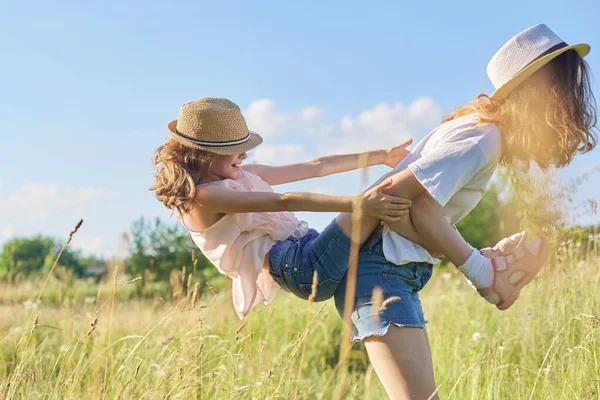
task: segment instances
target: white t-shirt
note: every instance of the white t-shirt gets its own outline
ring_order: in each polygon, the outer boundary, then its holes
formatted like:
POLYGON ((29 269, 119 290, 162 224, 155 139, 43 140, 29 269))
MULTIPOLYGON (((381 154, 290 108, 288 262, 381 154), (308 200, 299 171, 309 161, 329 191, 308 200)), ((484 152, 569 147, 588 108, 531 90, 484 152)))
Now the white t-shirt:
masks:
MULTIPOLYGON (((471 114, 445 123, 436 128, 417 144, 412 153, 393 169, 397 172, 409 168, 431 197, 435 199, 443 208, 450 223, 454 225, 470 212, 481 199, 501 157, 502 145, 501 134, 497 126, 490 124, 475 127, 479 115, 471 114)), ((383 250, 387 260, 397 265, 424 261, 435 265, 439 260, 431 256, 424 248, 401 236, 384 224, 383 235, 383 250)))

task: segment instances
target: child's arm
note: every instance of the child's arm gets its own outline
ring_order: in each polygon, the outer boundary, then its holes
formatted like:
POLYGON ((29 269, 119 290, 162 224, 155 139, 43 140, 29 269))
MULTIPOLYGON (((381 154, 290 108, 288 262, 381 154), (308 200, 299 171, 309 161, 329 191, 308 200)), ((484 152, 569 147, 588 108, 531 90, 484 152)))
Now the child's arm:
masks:
POLYGON ((390 196, 382 193, 384 186, 379 185, 362 194, 354 196, 333 196, 313 193, 299 192, 289 192, 282 194, 270 192, 241 192, 218 186, 205 186, 197 189, 194 202, 213 214, 230 213, 259 212, 294 211, 333 212, 352 212, 355 206, 360 203, 364 211, 376 213, 392 220, 396 220, 402 215, 407 214, 410 207, 410 200, 390 196))
MULTIPOLYGON (((380 220, 386 222, 390 228, 402 236, 420 245, 435 257, 441 257, 443 254, 435 242, 429 240, 418 232, 411 221, 410 214, 401 216, 401 218, 390 219, 385 215, 379 214, 374 210, 368 210, 368 215, 364 215, 361 219, 361 236, 359 242, 364 242, 374 229, 380 224, 380 220)), ((408 168, 399 172, 392 171, 383 176, 368 189, 370 191, 377 187, 381 188, 385 193, 395 197, 397 196, 408 199, 418 198, 420 196, 427 196, 425 189, 408 168)), ((342 214, 337 217, 337 221, 341 228, 347 233, 351 231, 352 227, 352 218, 350 214, 342 214)), ((448 222, 444 216, 444 222, 448 222)))
POLYGON ((381 165, 395 166, 410 153, 406 149, 412 142, 412 138, 404 143, 388 150, 379 150, 361 153, 324 156, 308 162, 278 166, 271 166, 255 164, 244 165, 243 168, 247 171, 258 176, 270 185, 275 185, 298 181, 318 177, 328 176, 332 174, 354 170, 360 167, 359 162, 362 157, 366 157, 366 166, 381 165))

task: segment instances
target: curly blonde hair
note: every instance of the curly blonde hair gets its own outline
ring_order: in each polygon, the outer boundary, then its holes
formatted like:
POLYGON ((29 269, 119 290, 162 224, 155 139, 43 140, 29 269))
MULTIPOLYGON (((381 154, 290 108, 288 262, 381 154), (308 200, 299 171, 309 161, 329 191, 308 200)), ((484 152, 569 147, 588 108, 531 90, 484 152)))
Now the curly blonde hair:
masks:
POLYGON ((174 140, 169 139, 166 143, 156 149, 153 159, 155 172, 154 181, 150 190, 155 192, 156 198, 171 210, 177 210, 180 215, 190 211, 192 202, 195 196, 197 185, 201 183, 208 172, 212 163, 219 155, 185 146, 174 140))
POLYGON ((576 154, 589 152, 597 145, 596 124, 597 120, 595 99, 591 87, 589 65, 573 50, 569 50, 554 59, 520 85, 503 100, 495 100, 484 94, 478 96, 475 101, 454 111, 444 122, 472 113, 480 113, 479 124, 493 123, 500 129, 503 138, 502 165, 519 163, 527 170, 532 159, 544 170, 551 165, 562 167, 568 165, 576 154))

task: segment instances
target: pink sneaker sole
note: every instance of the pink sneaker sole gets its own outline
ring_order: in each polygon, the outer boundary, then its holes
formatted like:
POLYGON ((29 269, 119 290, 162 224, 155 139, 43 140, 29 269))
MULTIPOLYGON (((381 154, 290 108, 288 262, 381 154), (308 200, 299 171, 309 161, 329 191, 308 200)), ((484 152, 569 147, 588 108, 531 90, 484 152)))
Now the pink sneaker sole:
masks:
POLYGON ((501 310, 505 310, 512 306, 519 296, 521 289, 529 283, 539 272, 549 256, 549 247, 547 241, 541 237, 533 240, 526 245, 520 245, 510 254, 506 256, 499 256, 491 258, 492 263, 494 270, 494 280, 492 286, 484 288, 478 290, 481 296, 501 310))

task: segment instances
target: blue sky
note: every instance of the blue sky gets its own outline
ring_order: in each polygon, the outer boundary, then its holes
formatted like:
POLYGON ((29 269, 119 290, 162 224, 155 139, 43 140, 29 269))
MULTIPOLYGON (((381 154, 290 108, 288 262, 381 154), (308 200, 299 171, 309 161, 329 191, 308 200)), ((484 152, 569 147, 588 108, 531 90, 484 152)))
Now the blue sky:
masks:
MULTIPOLYGON (((263 134, 266 143, 252 156, 255 161, 282 163, 338 151, 377 148, 401 142, 409 135, 419 140, 447 111, 472 99, 477 93, 493 91, 485 73, 488 59, 510 37, 535 23, 546 23, 569 43, 585 41, 593 45, 588 61, 594 73, 600 68, 600 3, 591 1, 417 2, 301 2, 141 2, 3 2, 0 6, 0 119, 3 129, 0 135, 0 243, 12 237, 41 233, 64 237, 80 216, 86 220, 73 245, 89 252, 106 254, 115 250, 120 233, 128 229, 132 220, 142 215, 169 217, 169 213, 147 191, 152 181, 151 154, 166 136, 166 123, 175 118, 181 103, 207 96, 229 97, 244 110, 251 128, 263 134)), ((358 174, 352 173, 285 186, 278 190, 316 190, 340 195, 359 191, 358 174)), ((581 157, 559 176, 568 179, 600 166, 600 149, 581 157)), ((597 173, 580 190, 577 200, 600 197, 597 173)), ((311 225, 321 229, 333 215, 301 214, 311 225)), ((385 171, 383 167, 370 170, 371 179, 385 171)))

